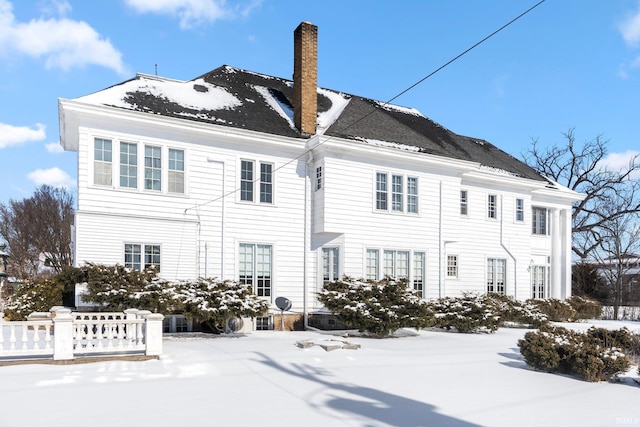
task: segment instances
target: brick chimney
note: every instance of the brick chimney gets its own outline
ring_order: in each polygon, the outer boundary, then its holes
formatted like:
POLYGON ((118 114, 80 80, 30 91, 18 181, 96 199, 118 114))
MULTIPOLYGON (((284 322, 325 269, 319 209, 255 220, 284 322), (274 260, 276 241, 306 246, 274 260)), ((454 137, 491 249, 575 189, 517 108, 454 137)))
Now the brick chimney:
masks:
POLYGON ((308 22, 302 22, 294 32, 294 59, 293 90, 294 124, 301 133, 311 135, 316 133, 317 111, 317 39, 318 27, 308 22))

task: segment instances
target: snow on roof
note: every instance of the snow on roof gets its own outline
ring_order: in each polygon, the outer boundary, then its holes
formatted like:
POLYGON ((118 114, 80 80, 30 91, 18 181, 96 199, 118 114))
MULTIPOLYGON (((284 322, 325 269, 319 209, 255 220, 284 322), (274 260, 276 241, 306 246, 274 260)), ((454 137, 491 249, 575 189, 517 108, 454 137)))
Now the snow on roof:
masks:
POLYGON ((201 78, 188 82, 162 78, 154 78, 150 76, 138 75, 138 77, 96 93, 78 98, 79 101, 128 108, 135 107, 127 99, 131 93, 136 93, 148 94, 175 103, 188 109, 201 111, 206 110, 212 111, 224 109, 232 109, 242 105, 241 101, 223 88, 208 83, 201 78))
POLYGON ((396 111, 404 114, 408 114, 420 117, 425 117, 420 111, 414 108, 405 107, 378 101, 373 101, 376 103, 382 108, 388 111, 396 111))
POLYGON ((408 151, 418 152, 420 151, 420 147, 397 143, 372 139, 363 139, 362 140, 368 143, 368 144, 385 147, 408 151))
POLYGON ((318 93, 327 97, 331 102, 331 108, 324 112, 319 112, 317 120, 317 134, 324 134, 327 129, 333 124, 342 113, 344 109, 350 102, 350 98, 340 93, 324 89, 318 88, 318 93))
POLYGON ((291 128, 295 130, 294 117, 294 113, 292 109, 287 105, 281 102, 275 97, 271 93, 267 88, 263 86, 259 86, 255 85, 254 88, 265 100, 269 106, 288 122, 291 128))

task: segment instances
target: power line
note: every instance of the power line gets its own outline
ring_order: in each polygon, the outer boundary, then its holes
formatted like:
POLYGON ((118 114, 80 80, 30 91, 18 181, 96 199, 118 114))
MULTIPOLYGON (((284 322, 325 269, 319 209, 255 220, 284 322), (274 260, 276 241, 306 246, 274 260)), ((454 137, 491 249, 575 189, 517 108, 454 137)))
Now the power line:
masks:
MULTIPOLYGON (((416 87, 434 75, 491 38, 526 15, 546 1, 542 0, 537 3, 508 22, 456 56, 430 73, 382 104, 384 106, 389 104, 393 101, 416 87)), ((334 135, 329 137, 314 147, 306 150, 298 156, 286 162, 272 171, 274 173, 305 156, 314 149, 334 138, 334 135)), ((207 205, 224 198, 241 190, 237 186, 236 188, 215 198, 201 204, 196 204, 194 207, 185 209, 185 215, 188 210, 207 205)), ((370 112, 364 115, 351 123, 346 125, 342 130, 346 130, 370 116, 377 109, 373 108, 370 112)), ((252 183, 257 182, 260 178, 255 178, 252 183)))

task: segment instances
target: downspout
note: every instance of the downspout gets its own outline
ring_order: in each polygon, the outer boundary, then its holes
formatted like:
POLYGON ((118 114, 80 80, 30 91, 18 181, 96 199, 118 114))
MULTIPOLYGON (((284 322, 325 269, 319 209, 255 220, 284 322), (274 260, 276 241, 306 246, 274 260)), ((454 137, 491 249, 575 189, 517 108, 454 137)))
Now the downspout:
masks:
MULTIPOLYGON (((210 163, 217 163, 221 165, 222 171, 222 184, 221 211, 221 221, 220 225, 221 231, 221 236, 220 249, 221 253, 220 258, 221 265, 220 266, 220 279, 225 281, 225 201, 227 194, 224 192, 226 191, 225 180, 226 176, 225 171, 225 162, 208 157, 207 160, 210 163)), ((208 262, 204 269, 207 270, 208 262)))
MULTIPOLYGON (((501 246, 513 261, 514 265, 514 299, 517 299, 517 262, 516 258, 507 247, 504 242, 504 216, 503 201, 503 197, 501 194, 500 199, 500 244, 501 246)), ((506 294, 506 287, 505 292, 506 294)))
POLYGON ((444 254, 443 233, 442 229, 443 229, 443 184, 440 180, 439 187, 439 249, 438 276, 439 280, 438 285, 439 290, 438 294, 439 298, 443 298, 445 290, 443 279, 443 260, 444 254))
POLYGON ((307 305, 308 293, 308 252, 310 245, 310 226, 309 222, 310 218, 310 208, 311 204, 309 203, 310 185, 311 178, 309 170, 309 166, 313 161, 313 151, 309 149, 307 158, 305 162, 305 180, 304 203, 304 217, 303 226, 304 230, 303 235, 304 235, 303 268, 303 326, 306 331, 309 327, 308 320, 308 309, 307 305))

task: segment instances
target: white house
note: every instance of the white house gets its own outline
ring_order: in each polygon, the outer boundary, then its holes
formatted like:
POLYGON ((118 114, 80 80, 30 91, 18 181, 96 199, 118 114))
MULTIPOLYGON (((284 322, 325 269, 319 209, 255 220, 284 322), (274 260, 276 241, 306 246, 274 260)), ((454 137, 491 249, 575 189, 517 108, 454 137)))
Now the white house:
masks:
MULTIPOLYGON (((419 111, 317 87, 317 27, 303 22, 294 32, 294 81, 223 66, 187 82, 141 74, 132 79, 78 99, 59 99, 61 143, 65 149, 78 152, 78 207, 75 219, 75 263, 125 264, 136 269, 155 264, 167 280, 209 276, 251 282, 257 294, 273 302, 278 295, 292 300, 294 312, 305 317, 321 309, 314 293, 327 281, 346 275, 371 279, 403 275, 427 298, 459 295, 465 291, 506 293, 520 299, 571 296, 571 204, 582 196, 545 178, 523 163, 484 140, 457 135, 422 115, 419 111)), ((271 327, 270 316, 255 320, 255 329, 271 327)))

